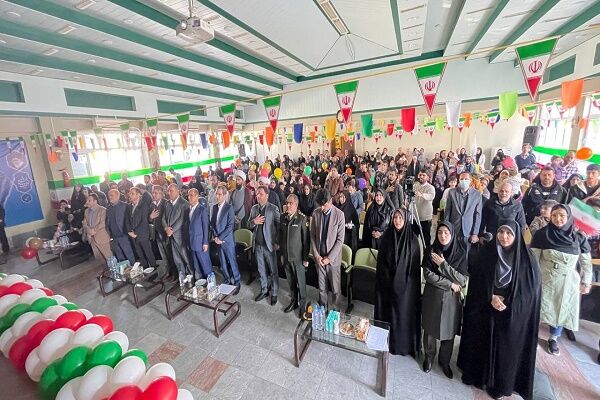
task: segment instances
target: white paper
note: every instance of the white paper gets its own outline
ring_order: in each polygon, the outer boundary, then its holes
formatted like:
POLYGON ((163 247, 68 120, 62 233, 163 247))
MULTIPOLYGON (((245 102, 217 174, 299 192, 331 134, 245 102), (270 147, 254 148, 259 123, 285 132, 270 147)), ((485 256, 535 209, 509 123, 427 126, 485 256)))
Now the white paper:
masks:
POLYGON ((231 294, 236 288, 236 286, 227 284, 220 284, 219 287, 219 293, 226 295, 231 294))
POLYGON ((388 342, 389 330, 378 327, 371 325, 368 332, 366 343, 367 347, 372 350, 379 351, 389 351, 388 342))

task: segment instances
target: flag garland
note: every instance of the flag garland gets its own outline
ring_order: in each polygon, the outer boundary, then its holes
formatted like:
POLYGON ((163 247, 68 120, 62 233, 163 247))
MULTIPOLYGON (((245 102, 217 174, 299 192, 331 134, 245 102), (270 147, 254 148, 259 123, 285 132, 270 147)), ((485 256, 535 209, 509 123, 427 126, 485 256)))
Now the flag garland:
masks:
POLYGON ((341 83, 334 86, 339 107, 343 117, 343 121, 347 124, 349 123, 356 96, 358 85, 358 80, 341 83))
POLYGON ((558 38, 554 38, 522 46, 516 47, 515 50, 525 81, 529 93, 533 101, 536 101, 537 96, 542 79, 556 45, 558 38))
POLYGON ((189 113, 185 113, 187 114, 178 115, 177 118, 180 131, 182 149, 185 150, 187 149, 187 137, 189 129, 189 125, 190 115, 189 113))
POLYGON ((228 105, 222 106, 221 105, 220 110, 223 116, 227 129, 231 135, 232 134, 233 134, 235 123, 236 104, 234 103, 228 105))
POLYGON ((272 128, 276 131, 278 121, 281 102, 282 95, 263 99, 263 104, 265 108, 266 113, 272 128))
POLYGON ((433 109, 440 84, 444 74, 447 62, 442 62, 440 63, 434 64, 414 69, 415 75, 419 85, 425 104, 428 113, 431 118, 433 109))

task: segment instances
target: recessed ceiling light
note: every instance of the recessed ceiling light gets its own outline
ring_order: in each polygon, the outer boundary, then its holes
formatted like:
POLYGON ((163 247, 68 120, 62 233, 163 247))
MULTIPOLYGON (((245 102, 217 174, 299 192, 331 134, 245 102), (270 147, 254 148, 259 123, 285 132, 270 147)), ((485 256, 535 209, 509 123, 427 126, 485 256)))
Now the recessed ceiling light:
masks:
POLYGON ((96 62, 96 60, 94 59, 88 59, 87 62, 93 64, 97 63, 96 62))
POLYGON ((0 44, 6 44, 7 42, 5 40, 1 39, 0 40, 0 44))
POLYGON ((174 58, 169 60, 165 61, 168 63, 174 63, 178 61, 178 60, 177 58, 174 58))
POLYGON ((62 28, 58 30, 58 33, 64 35, 68 34, 76 29, 76 27, 69 25, 67 25, 62 28))
POLYGON ((133 24, 133 20, 128 18, 124 20, 123 21, 123 22, 129 25, 129 24, 133 24))
POLYGON ((43 52, 44 55, 50 56, 55 54, 59 52, 59 50, 54 48, 52 48, 43 52))
POLYGON ((30 75, 37 75, 45 71, 42 69, 36 69, 30 73, 32 74, 30 75))
POLYGON ((71 77, 76 80, 80 80, 81 79, 80 76, 75 75, 71 77))
POLYGON ((84 0, 75 6, 76 8, 80 10, 84 10, 95 4, 97 2, 94 0, 84 0))
POLYGON ((19 18, 21 17, 21 14, 17 12, 13 11, 7 11, 6 14, 12 17, 19 18))
POLYGON ((105 39, 107 40, 103 40, 102 43, 108 45, 112 45, 113 43, 113 41, 109 39, 105 39))
POLYGON ((231 32, 235 30, 235 27, 230 25, 225 25, 227 26, 224 26, 223 30, 225 30, 227 32, 231 32))
POLYGON ((131 72, 133 72, 133 68, 127 68, 126 71, 131 72))

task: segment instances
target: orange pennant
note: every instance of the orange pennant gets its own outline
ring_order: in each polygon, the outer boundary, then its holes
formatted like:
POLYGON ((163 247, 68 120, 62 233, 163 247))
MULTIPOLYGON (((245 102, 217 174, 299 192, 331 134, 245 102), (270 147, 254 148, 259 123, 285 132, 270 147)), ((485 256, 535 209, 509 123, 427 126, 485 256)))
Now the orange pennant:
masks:
POLYGON ((465 113, 464 116, 465 119, 464 124, 465 127, 469 128, 471 123, 471 113, 465 113))
POLYGON ((265 129, 265 137, 267 146, 270 147, 273 145, 274 136, 274 132, 272 127, 271 126, 267 126, 265 129))
POLYGON ((562 103, 562 108, 567 109, 577 106, 582 97, 583 89, 583 78, 578 80, 563 82, 561 86, 561 91, 562 95, 561 97, 562 103))
POLYGON ((222 136, 223 144, 223 148, 228 148, 230 144, 230 135, 229 131, 223 131, 222 136))
POLYGON ((588 119, 586 118, 581 118, 579 122, 579 128, 582 129, 586 129, 588 125, 588 119))

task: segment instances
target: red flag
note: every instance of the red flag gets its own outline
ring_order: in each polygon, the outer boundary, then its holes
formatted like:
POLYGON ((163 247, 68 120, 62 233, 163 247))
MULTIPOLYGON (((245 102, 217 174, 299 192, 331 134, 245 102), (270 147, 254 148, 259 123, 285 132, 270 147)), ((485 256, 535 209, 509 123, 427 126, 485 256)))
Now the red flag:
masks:
POLYGON ((388 136, 392 136, 394 132, 394 127, 396 126, 392 123, 388 124, 387 125, 387 134, 388 136))
POLYGON ((401 115, 402 121, 401 119, 402 128, 404 132, 411 132, 414 130, 415 126, 415 112, 416 112, 415 108, 407 108, 401 110, 401 115))

